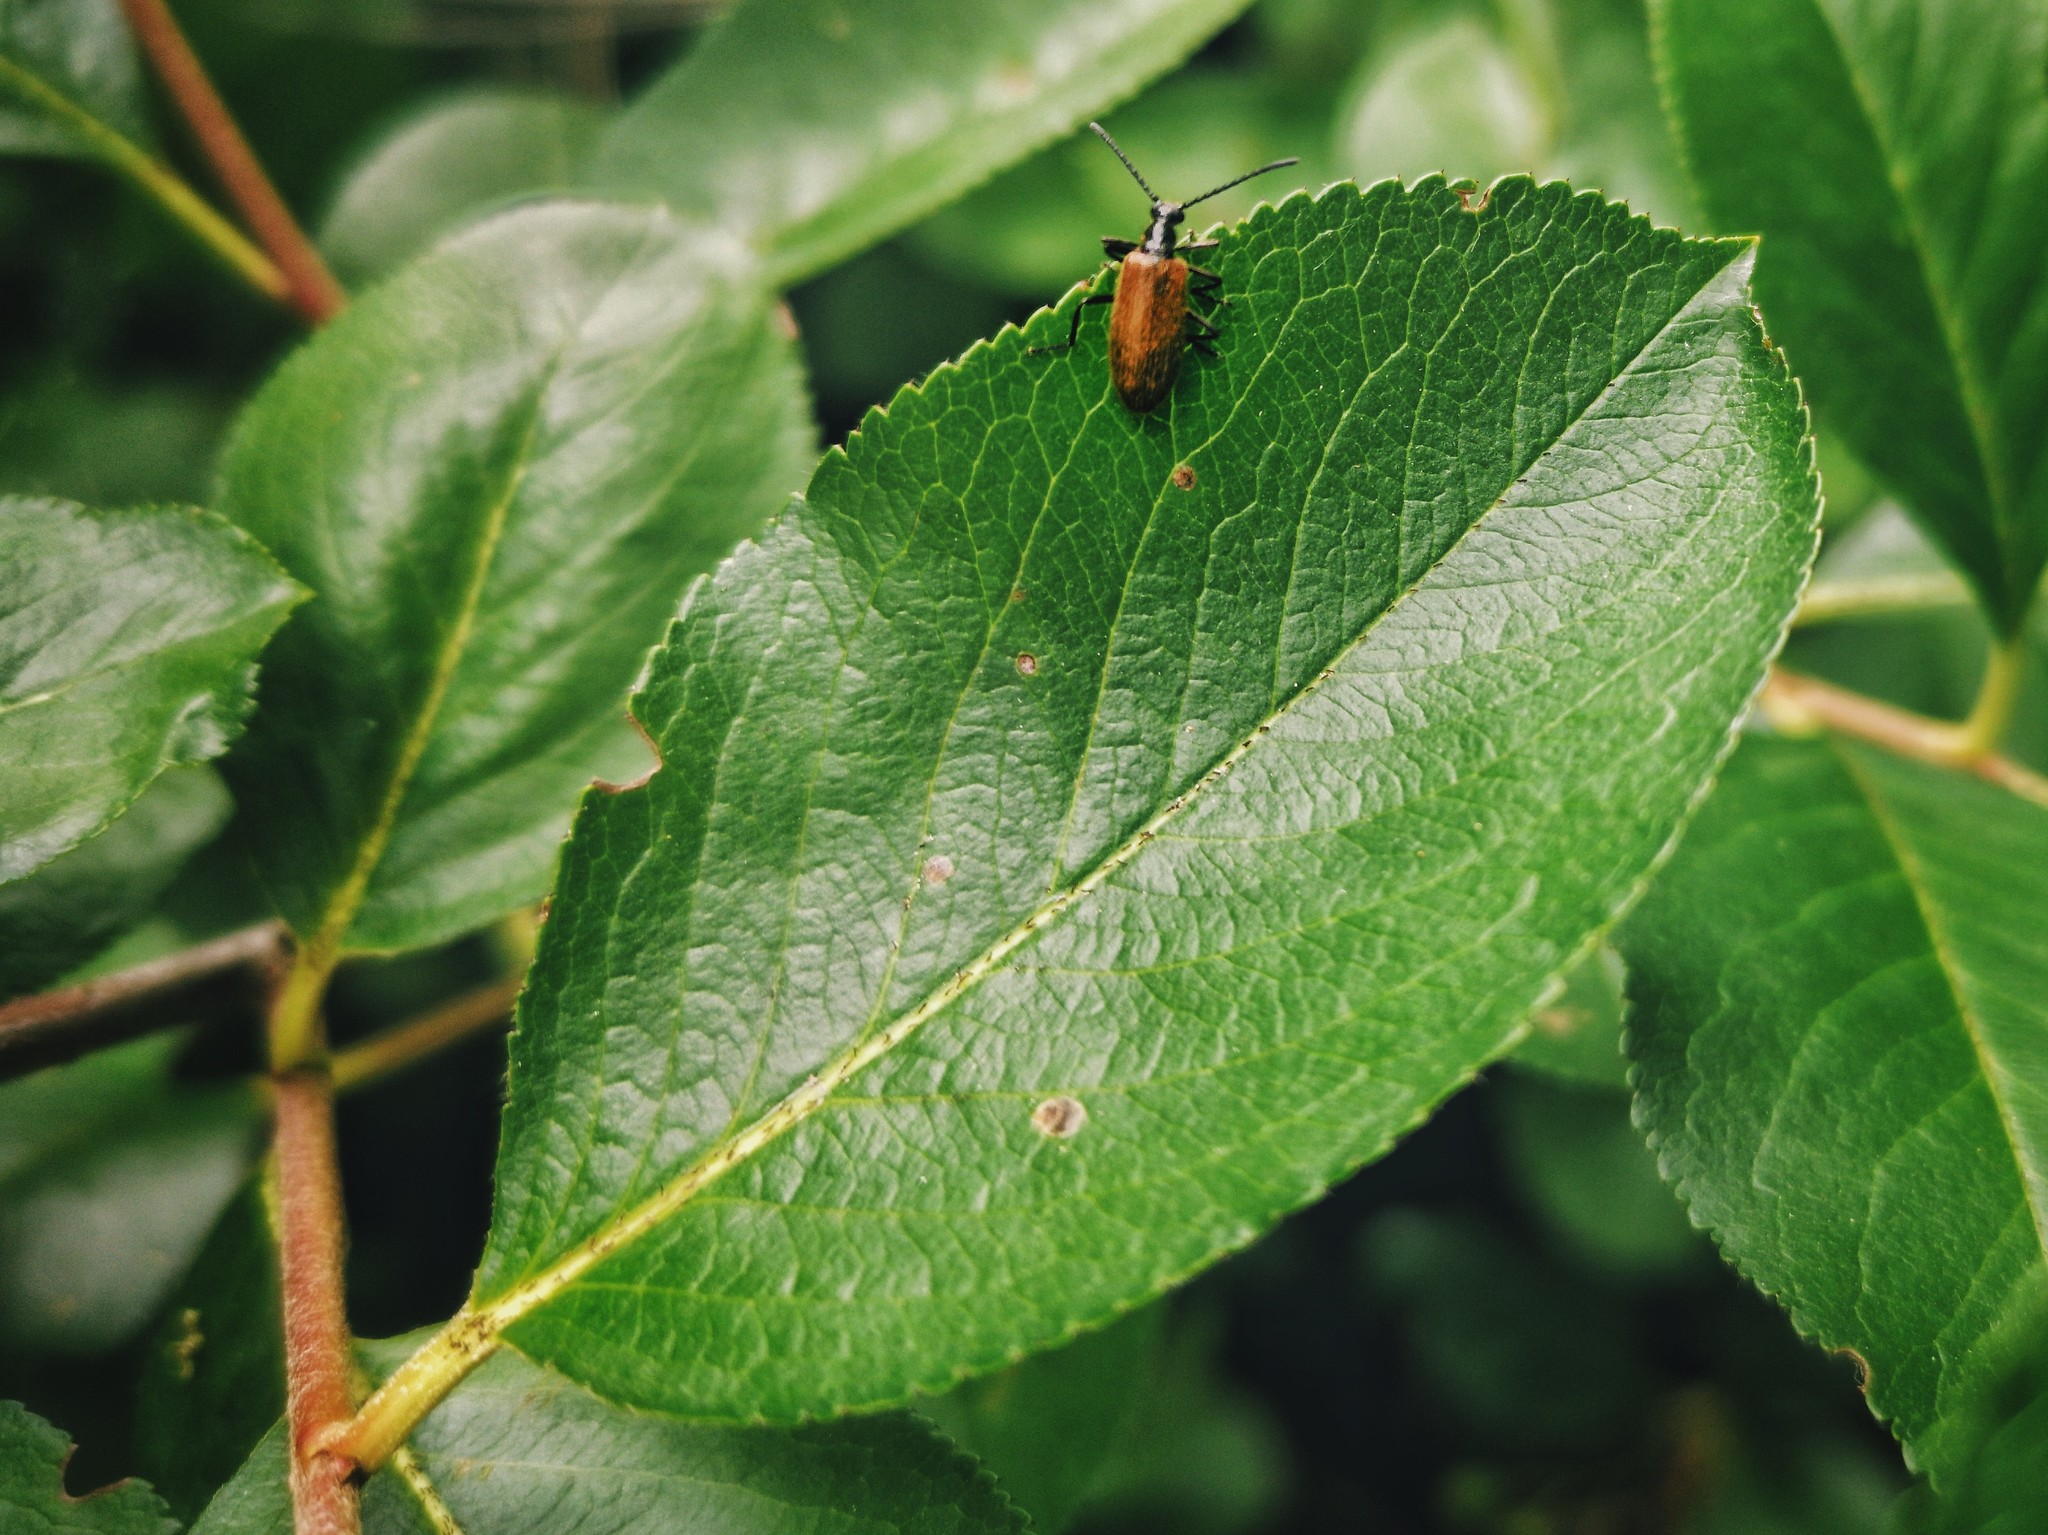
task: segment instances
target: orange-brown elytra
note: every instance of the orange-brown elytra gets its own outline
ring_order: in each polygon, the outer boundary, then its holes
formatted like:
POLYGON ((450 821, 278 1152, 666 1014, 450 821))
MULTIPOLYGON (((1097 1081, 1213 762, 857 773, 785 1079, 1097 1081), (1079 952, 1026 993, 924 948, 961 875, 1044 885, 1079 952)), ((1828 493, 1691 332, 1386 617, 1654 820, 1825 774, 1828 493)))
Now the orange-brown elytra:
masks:
POLYGON ((1184 348, 1190 344, 1206 355, 1214 355, 1209 342, 1218 332, 1209 319, 1191 308, 1190 299, 1208 301, 1220 293, 1221 277, 1182 259, 1180 252, 1213 248, 1219 241, 1177 243, 1177 232, 1187 209, 1259 175, 1298 163, 1294 157, 1273 161, 1182 203, 1160 199, 1112 137, 1096 122, 1088 126, 1106 142, 1151 201, 1153 219, 1142 242, 1103 236, 1102 246, 1118 267, 1114 293, 1086 295, 1075 307, 1066 343, 1030 349, 1033 353, 1069 350, 1076 344, 1081 320, 1090 305, 1113 304, 1109 327, 1109 359, 1112 383, 1124 405, 1135 414, 1147 414, 1165 400, 1178 374, 1184 348))

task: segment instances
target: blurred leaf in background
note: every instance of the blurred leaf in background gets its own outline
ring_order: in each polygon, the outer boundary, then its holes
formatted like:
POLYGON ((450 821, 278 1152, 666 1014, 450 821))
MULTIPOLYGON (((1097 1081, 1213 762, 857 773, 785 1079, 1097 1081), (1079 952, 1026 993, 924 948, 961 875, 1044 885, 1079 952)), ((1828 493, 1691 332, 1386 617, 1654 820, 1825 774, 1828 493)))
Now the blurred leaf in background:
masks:
POLYGON ((320 244, 339 278, 355 284, 383 275, 451 229, 505 201, 569 188, 606 118, 600 108, 570 96, 527 89, 482 88, 466 91, 405 115, 347 175, 321 226, 320 244))
POLYGON ((262 1105, 256 1090, 241 1084, 171 1085, 171 1062, 181 1040, 159 1035, 0 1087, 0 1333, 10 1348, 93 1354, 128 1340, 149 1322, 193 1258, 250 1166, 259 1140, 262 1105))

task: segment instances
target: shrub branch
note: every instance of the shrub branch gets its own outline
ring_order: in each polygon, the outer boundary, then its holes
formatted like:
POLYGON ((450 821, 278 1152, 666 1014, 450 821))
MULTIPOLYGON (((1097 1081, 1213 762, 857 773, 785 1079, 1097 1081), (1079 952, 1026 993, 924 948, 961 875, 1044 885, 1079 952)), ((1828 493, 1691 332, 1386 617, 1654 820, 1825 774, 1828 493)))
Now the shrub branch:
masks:
POLYGON ((286 301, 310 323, 318 326, 337 314, 346 301, 344 292, 275 189, 163 0, 120 0, 128 22, 229 198, 284 278, 286 301))
POLYGON ((334 1083, 324 1067, 307 1067, 279 1075, 273 1082, 282 1306, 284 1322, 291 1495, 296 1535, 359 1535, 360 1517, 352 1463, 323 1447, 323 1434, 352 1415, 351 1356, 342 1287, 343 1214, 334 1135, 334 1083))
POLYGON ((289 942, 282 924, 271 922, 247 928, 172 955, 76 985, 0 1005, 0 1082, 147 1034, 239 1008, 259 1011, 267 975, 283 963, 289 942))

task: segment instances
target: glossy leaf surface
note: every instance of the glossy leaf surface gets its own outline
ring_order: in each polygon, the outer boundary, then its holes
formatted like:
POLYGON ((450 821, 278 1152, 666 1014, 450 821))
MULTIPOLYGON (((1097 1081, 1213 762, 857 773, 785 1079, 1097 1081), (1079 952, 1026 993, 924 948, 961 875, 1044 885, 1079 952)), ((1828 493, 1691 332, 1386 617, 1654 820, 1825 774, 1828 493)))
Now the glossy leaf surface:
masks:
MULTIPOLYGON (((901 1414, 793 1429, 725 1429, 662 1421, 621 1410, 514 1356, 502 1355, 486 1364, 425 1422, 411 1443, 415 1469, 410 1481, 389 1469, 372 1478, 364 1494, 364 1535, 437 1535, 421 1496, 437 1500, 464 1535, 521 1535, 541 1529, 560 1535, 637 1535, 650 1531, 714 1531, 721 1535, 1016 1535, 1026 1522, 974 1463, 914 1417, 901 1414)), ((282 1426, 270 1434, 194 1527, 192 1535, 290 1535, 282 1426)), ((381 1346, 386 1363, 403 1356, 381 1346)))
POLYGON ((73 1448, 63 1433, 16 1402, 0 1401, 0 1528, 12 1535, 173 1535, 179 1527, 147 1485, 130 1480, 80 1498, 71 1496, 64 1486, 64 1469, 73 1448))
POLYGON ((492 1234, 473 1303, 518 1346, 625 1402, 695 1415, 788 1417, 901 1399, 1108 1318, 1205 1265, 1372 1156, 1517 1034, 1530 1005, 1631 895, 1708 775, 1777 638, 1812 545, 1815 501, 1794 388, 1762 345, 1745 291, 1746 247, 1688 242, 1566 188, 1505 182, 1478 214, 1440 181, 1333 190, 1262 211, 1213 254, 1232 297, 1217 363, 1191 368, 1159 417, 1132 418, 1109 391, 1098 332, 1066 357, 1025 355, 1067 327, 1047 314, 904 393, 819 468, 805 502, 693 592, 636 702, 666 761, 644 789, 585 800, 518 1019, 492 1234))
POLYGON ((22 879, 0 887, 0 1000, 39 990, 84 962, 144 916, 190 855, 225 823, 232 804, 217 774, 204 767, 176 770, 160 777, 134 806, 105 831, 22 879))
POLYGON ((1827 1347, 1853 1349, 1869 1367, 1868 1399, 1938 1480, 1956 1468, 1937 1443, 1941 1421, 1976 1389, 1979 1343, 2043 1266, 2048 1189, 2048 814, 1981 783, 1842 742, 1749 741, 1622 937, 1632 1001, 1628 1045, 1637 1064, 1638 1122, 1648 1131, 1664 1171, 1731 1260, 1790 1311, 1801 1330, 1827 1347))
POLYGON ((131 140, 145 140, 147 129, 139 67, 129 29, 116 0, 0 0, 0 153, 69 155, 91 155, 96 150, 78 134, 73 113, 89 117, 131 140))
POLYGON ((258 652, 302 595, 254 542, 211 515, 176 507, 104 512, 57 500, 0 497, 0 704, 0 883, 17 879, 101 831, 165 769, 215 757, 239 730, 249 707, 258 652))
POLYGON ((793 359, 743 256, 721 237, 688 231, 664 212, 557 202, 508 213, 457 237, 359 301, 280 369, 242 419, 225 460, 222 509, 265 541, 318 596, 279 639, 264 708, 228 769, 259 866, 285 914, 302 933, 347 925, 354 947, 398 949, 449 937, 541 895, 578 790, 596 776, 632 779, 648 762, 624 717, 625 691, 683 589, 800 484, 810 433, 793 359))
POLYGON ((2048 560, 2048 228, 2039 215, 2048 198, 2048 10, 1996 0, 1654 0, 1662 76, 1675 122, 1708 213, 1721 230, 1765 235, 1756 277, 1759 301, 1822 419, 1895 486, 1975 585, 1999 628, 2016 629, 2048 560))
POLYGON ((681 212, 742 232, 762 251, 779 283, 813 274, 935 209, 1165 72, 1245 8, 1246 0, 908 0, 882 8, 829 0, 745 0, 616 121, 604 138, 591 174, 599 185, 626 195, 657 195, 681 212))

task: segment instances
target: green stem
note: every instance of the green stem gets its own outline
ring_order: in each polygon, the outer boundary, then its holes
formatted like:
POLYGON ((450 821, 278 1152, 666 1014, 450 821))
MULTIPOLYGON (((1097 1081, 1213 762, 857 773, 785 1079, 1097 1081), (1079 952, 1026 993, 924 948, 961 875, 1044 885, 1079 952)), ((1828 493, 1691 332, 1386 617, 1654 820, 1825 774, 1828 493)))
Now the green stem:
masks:
POLYGON ((485 1028, 504 1023, 509 1018, 522 983, 521 975, 474 990, 407 1022, 333 1054, 331 1068, 336 1091, 344 1092, 402 1069, 485 1028))
POLYGON ((1818 581, 1808 590, 1794 617, 1794 628, 1843 620, 1967 606, 1970 601, 1968 589, 1960 578, 1946 571, 1855 580, 1818 581))
POLYGON ((1964 755, 1981 755, 1996 752, 2010 725, 2019 695, 2025 661, 2026 639, 2023 633, 1993 645, 1975 703, 1959 731, 1959 745, 1964 755))
POLYGON ((1800 736, 1827 729, 1866 740, 1906 757, 1971 774, 2048 810, 2048 778, 1987 748, 1972 745, 1966 734, 1970 727, 1931 719, 1831 684, 1777 667, 1772 670, 1758 701, 1761 711, 1778 729, 1800 736))
POLYGON ((290 302, 290 284, 276 264, 199 196, 180 177, 132 141, 86 111, 12 60, 0 55, 0 90, 10 92, 78 137, 95 157, 129 180, 234 273, 267 298, 280 303, 290 302))

